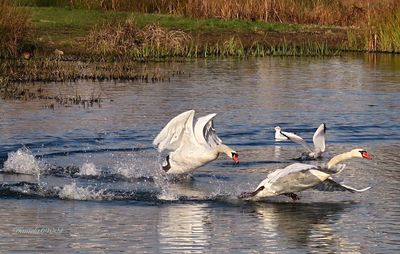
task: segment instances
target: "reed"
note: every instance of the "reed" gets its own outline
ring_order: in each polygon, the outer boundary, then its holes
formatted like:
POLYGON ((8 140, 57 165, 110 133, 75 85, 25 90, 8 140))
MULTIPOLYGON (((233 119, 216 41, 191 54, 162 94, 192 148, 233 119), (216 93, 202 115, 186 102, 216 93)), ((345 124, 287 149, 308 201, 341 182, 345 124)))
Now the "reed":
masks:
POLYGON ((32 44, 30 43, 32 39, 32 25, 30 21, 30 16, 29 12, 23 9, 19 8, 15 6, 13 1, 9 0, 0 0, 0 56, 16 56, 20 53, 26 50, 32 51, 32 44))
POLYGON ((346 26, 363 24, 367 18, 372 13, 379 13, 379 15, 384 15, 392 12, 393 5, 399 5, 398 1, 394 0, 170 0, 138 0, 134 1, 128 0, 56 0, 52 1, 48 0, 19 0, 20 4, 42 6, 68 6, 74 8, 99 9, 105 10, 122 11, 149 13, 160 13, 186 16, 200 18, 210 18, 252 20, 259 20, 267 22, 297 23, 306 24, 331 25, 337 25, 346 26))
POLYGON ((400 53, 400 8, 397 8, 393 14, 382 19, 377 22, 376 31, 376 36, 374 33, 370 38, 369 36, 370 41, 367 45, 375 45, 375 50, 379 51, 400 53))
POLYGON ((188 33, 180 30, 169 30, 156 24, 147 25, 143 28, 138 27, 130 20, 118 23, 107 23, 92 30, 86 38, 85 42, 88 51, 94 55, 99 55, 106 58, 116 55, 123 59, 148 59, 172 57, 205 57, 228 56, 242 57, 253 56, 278 55, 305 56, 318 56, 333 55, 337 53, 333 50, 329 49, 326 43, 302 43, 297 45, 284 43, 280 46, 273 46, 260 43, 254 43, 249 46, 245 46, 239 37, 233 36, 225 40, 212 43, 207 42, 203 43, 195 41, 188 33))

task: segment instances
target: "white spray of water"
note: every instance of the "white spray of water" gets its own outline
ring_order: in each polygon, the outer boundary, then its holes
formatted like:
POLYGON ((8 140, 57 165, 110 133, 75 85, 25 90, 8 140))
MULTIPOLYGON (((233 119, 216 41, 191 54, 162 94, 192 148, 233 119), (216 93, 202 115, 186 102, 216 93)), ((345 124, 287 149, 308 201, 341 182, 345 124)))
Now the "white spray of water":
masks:
POLYGON ((4 168, 3 171, 6 172, 35 175, 40 175, 40 172, 43 167, 40 164, 40 163, 34 156, 30 150, 24 147, 19 149, 15 152, 12 152, 8 153, 8 158, 4 164, 4 168))
POLYGON ((96 176, 100 175, 101 171, 96 168, 95 164, 91 163, 84 163, 80 168, 80 170, 78 174, 79 175, 92 176, 96 176))
POLYGON ((78 187, 74 181, 73 183, 65 185, 61 190, 59 194, 59 197, 63 199, 82 200, 108 200, 112 199, 112 195, 111 194, 107 194, 106 195, 105 190, 94 190, 93 188, 89 187, 78 187))

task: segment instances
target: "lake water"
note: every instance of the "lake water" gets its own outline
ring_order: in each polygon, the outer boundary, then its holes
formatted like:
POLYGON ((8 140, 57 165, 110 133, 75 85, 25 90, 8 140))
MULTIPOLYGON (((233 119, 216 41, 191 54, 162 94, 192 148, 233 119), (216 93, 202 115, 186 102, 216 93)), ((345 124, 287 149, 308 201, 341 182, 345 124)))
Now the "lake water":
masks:
POLYGON ((92 107, 55 105, 54 109, 46 107, 46 102, 0 100, 0 221, 0 252, 37 253, 49 252, 62 253, 112 253, 125 251, 133 253, 398 253, 400 249, 400 56, 346 55, 332 58, 292 58, 270 57, 242 60, 196 60, 192 62, 149 64, 149 68, 174 74, 168 83, 117 82, 57 84, 41 84, 42 89, 51 94, 90 96, 96 94, 103 98, 101 105, 92 107), (285 130, 298 133, 310 142, 314 131, 322 121, 327 124, 327 150, 322 160, 308 163, 319 164, 336 154, 356 148, 363 148, 373 155, 373 161, 357 159, 346 162, 347 167, 336 179, 357 188, 372 187, 369 191, 359 193, 306 191, 299 193, 301 200, 294 202, 285 197, 278 197, 262 202, 244 202, 236 198, 241 192, 253 190, 270 171, 290 165, 303 152, 302 147, 291 142, 274 142, 274 128, 277 124, 285 130), (214 122, 218 134, 224 142, 238 151, 241 162, 237 167, 224 156, 194 172, 191 180, 176 182, 167 181, 159 168, 160 157, 152 145, 153 138, 171 118, 188 109, 195 109, 197 116, 218 112, 214 122))

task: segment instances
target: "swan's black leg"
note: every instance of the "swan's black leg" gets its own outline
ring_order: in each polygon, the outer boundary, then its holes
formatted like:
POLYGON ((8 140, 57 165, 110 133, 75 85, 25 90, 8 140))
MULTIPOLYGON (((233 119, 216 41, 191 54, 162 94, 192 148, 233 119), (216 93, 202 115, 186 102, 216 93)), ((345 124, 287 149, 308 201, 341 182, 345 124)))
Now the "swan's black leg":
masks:
POLYGON ((166 172, 169 172, 167 171, 171 168, 169 160, 169 155, 167 155, 165 159, 165 160, 162 165, 162 169, 166 172))
POLYGON ((294 201, 300 200, 300 198, 297 194, 293 193, 286 193, 282 194, 290 198, 294 201))
POLYGON ((242 199, 244 198, 248 198, 253 197, 256 195, 266 187, 263 186, 259 187, 256 191, 250 192, 245 192, 241 193, 238 197, 242 199))

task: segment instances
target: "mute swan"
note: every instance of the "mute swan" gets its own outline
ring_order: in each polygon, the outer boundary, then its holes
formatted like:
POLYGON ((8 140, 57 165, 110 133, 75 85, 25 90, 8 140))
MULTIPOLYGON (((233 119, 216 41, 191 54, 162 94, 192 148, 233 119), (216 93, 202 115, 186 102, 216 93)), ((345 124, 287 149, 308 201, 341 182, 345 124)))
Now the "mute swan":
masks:
POLYGON ((303 160, 314 159, 321 157, 321 155, 325 150, 325 135, 326 127, 324 123, 322 123, 317 129, 314 134, 313 136, 313 140, 314 146, 313 148, 308 145, 303 138, 293 133, 287 132, 280 130, 280 134, 290 140, 303 146, 307 151, 307 153, 303 153, 301 157, 299 157, 303 160))
POLYGON ((158 151, 170 150, 171 151, 163 163, 162 169, 169 174, 178 174, 189 173, 196 169, 218 158, 219 154, 224 153, 229 157, 233 159, 235 163, 239 163, 238 153, 226 145, 222 143, 222 141, 217 135, 213 125, 213 119, 216 114, 211 114, 198 118, 195 124, 193 121, 195 110, 190 110, 180 114, 169 121, 169 122, 154 139, 153 144, 158 147, 158 151))
MULTIPOLYGON (((359 190, 342 184, 335 181, 331 178, 331 174, 324 172, 324 168, 319 167, 314 165, 298 163, 295 163, 282 169, 279 169, 267 175, 267 178, 263 180, 253 192, 244 192, 239 197, 241 198, 257 200, 258 199, 280 195, 288 196, 294 200, 298 200, 300 198, 293 192, 299 192, 310 188, 314 188, 321 191, 339 191, 362 192, 368 190, 370 187, 359 190)), ((330 160, 327 165, 328 169, 335 167, 339 162, 353 158, 357 158, 372 159, 368 152, 362 149, 354 149, 349 152, 337 155, 330 160)))

